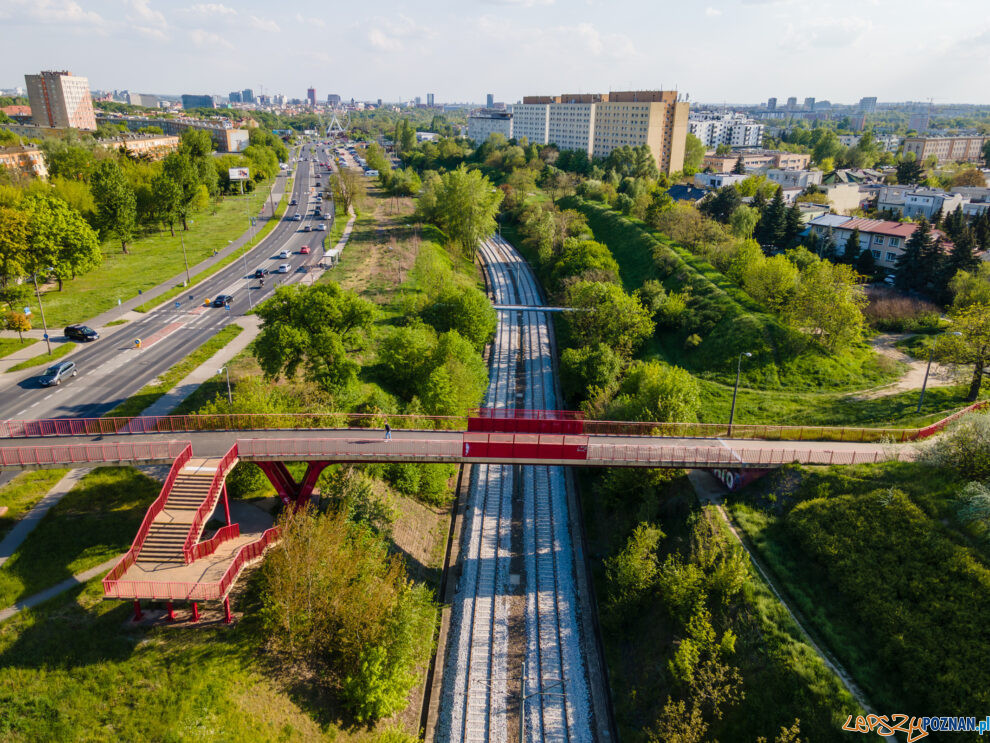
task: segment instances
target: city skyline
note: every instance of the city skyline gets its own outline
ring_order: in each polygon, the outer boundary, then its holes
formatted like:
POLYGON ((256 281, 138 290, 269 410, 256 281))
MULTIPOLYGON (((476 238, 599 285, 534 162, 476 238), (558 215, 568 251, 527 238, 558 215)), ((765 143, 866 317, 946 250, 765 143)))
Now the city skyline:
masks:
POLYGON ((990 103, 989 74, 980 63, 990 50, 990 22, 983 21, 979 0, 945 0, 935 21, 945 18, 945 27, 934 26, 926 12, 926 33, 918 33, 917 15, 931 8, 924 0, 820 0, 712 0, 684 7, 641 2, 586 0, 480 0, 466 5, 445 0, 409 13, 395 0, 378 0, 344 16, 305 0, 283 14, 261 2, 183 2, 175 5, 152 0, 12 0, 0 8, 0 23, 16 30, 0 49, 0 66, 7 72, 2 87, 23 85, 23 74, 38 69, 67 69, 89 78, 93 89, 120 89, 159 94, 222 94, 244 88, 303 99, 308 87, 339 93, 346 100, 406 100, 432 92, 438 101, 482 102, 486 93, 510 103, 530 94, 652 88, 678 89, 693 101, 739 103, 812 96, 847 104, 875 94, 882 101, 929 100, 939 103, 990 103), (968 63, 968 75, 946 76, 942 65, 968 63), (808 65, 828 64, 832 74, 826 77, 808 75, 808 65), (952 19, 975 18, 961 34, 952 19), (255 53, 266 44, 286 53, 255 53))

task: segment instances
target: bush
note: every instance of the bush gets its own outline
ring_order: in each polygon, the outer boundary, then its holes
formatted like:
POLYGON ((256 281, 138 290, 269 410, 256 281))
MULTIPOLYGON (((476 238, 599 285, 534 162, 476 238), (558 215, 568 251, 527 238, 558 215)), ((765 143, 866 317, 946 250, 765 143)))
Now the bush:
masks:
POLYGON ((561 353, 560 372, 562 389, 566 398, 572 401, 579 401, 587 398, 593 388, 606 389, 612 387, 622 368, 622 359, 613 349, 603 343, 595 346, 587 346, 579 348, 567 348, 561 353))
POLYGON ((634 363, 619 388, 618 395, 609 408, 608 417, 614 420, 623 420, 657 422, 686 422, 695 421, 701 408, 700 385, 692 375, 683 369, 653 361, 634 363))
POLYGON ((422 309, 421 315, 424 320, 439 332, 455 331, 468 340, 480 351, 494 334, 497 320, 496 312, 487 296, 475 287, 449 287, 444 290, 422 309))
POLYGON ((957 472, 964 478, 979 480, 990 478, 990 413, 973 414, 952 426, 947 433, 942 434, 921 451, 918 460, 933 467, 944 468, 957 472))
POLYGON ((902 295, 894 290, 881 287, 870 287, 867 291, 868 302, 863 311, 866 320, 872 328, 887 332, 929 332, 938 328, 941 324, 939 307, 931 302, 902 295))

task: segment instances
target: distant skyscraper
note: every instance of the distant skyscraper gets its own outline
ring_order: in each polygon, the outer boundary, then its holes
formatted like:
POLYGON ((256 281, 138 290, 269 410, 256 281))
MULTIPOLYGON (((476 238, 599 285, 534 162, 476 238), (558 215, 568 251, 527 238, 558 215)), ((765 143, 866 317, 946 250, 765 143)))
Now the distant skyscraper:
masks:
POLYGON ((772 97, 768 98, 767 105, 767 109, 770 111, 776 110, 777 104, 777 97, 772 97))
POLYGON ((242 93, 238 91, 232 91, 228 97, 230 103, 239 103, 243 102, 242 93))
POLYGON ((87 78, 73 75, 67 71, 43 71, 37 75, 24 75, 34 124, 42 127, 96 130, 96 123, 87 78))
POLYGON ((793 96, 788 98, 787 103, 787 110, 795 110, 797 107, 797 98, 793 96))
POLYGON ((875 113, 877 104, 877 97, 862 97, 859 103, 859 108, 862 113, 875 113))
POLYGON ((242 98, 242 102, 247 103, 255 103, 256 101, 254 94, 252 89, 244 89, 241 93, 242 98))
POLYGON ((490 93, 488 93, 486 99, 486 107, 491 108, 493 107, 494 103, 494 95, 490 93))
POLYGON ((432 93, 428 93, 427 96, 427 106, 432 107, 434 106, 434 94, 432 93))
POLYGON ((415 105, 417 106, 421 105, 421 98, 420 96, 416 96, 414 100, 415 105))
POLYGON ((930 117, 928 113, 922 113, 918 114, 912 114, 909 119, 908 128, 910 130, 914 130, 920 133, 922 133, 928 130, 930 125, 930 117))
POLYGON ((340 105, 341 101, 340 95, 336 94, 328 94, 327 99, 327 103, 332 106, 336 106, 340 105))
POLYGON ((310 87, 307 91, 307 99, 310 106, 315 107, 316 105, 316 93, 315 88, 310 87))
POLYGON ((815 111, 815 97, 806 97, 804 101, 804 109, 810 111, 815 111))
POLYGON ((182 94, 181 99, 183 109, 202 108, 215 108, 215 103, 212 95, 202 95, 182 94))

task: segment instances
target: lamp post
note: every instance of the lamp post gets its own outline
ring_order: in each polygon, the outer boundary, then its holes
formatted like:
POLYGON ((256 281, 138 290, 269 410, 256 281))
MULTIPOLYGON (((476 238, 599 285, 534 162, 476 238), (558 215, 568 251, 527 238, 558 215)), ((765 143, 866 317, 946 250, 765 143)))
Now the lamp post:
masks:
POLYGON ((187 255, 184 245, 184 241, 182 231, 180 231, 180 244, 182 248, 183 255, 185 267, 186 277, 186 286, 188 286, 191 281, 190 276, 187 255))
POLYGON ((229 407, 232 409, 232 396, 230 380, 229 375, 229 370, 227 365, 218 370, 217 374, 225 373, 226 375, 228 398, 229 407))
POLYGON ((46 341, 48 353, 51 357, 52 353, 52 349, 42 302, 40 292, 37 281, 37 272, 34 272, 33 276, 33 280, 43 325, 44 335, 46 341))
MULTIPOLYGON (((929 357, 923 382, 916 411, 916 413, 920 413, 925 395, 930 371, 932 365, 935 347, 936 343, 933 341, 930 351, 929 357)), ((962 332, 954 331, 950 333, 943 333, 943 335, 947 334, 955 336, 962 336, 962 332)))
POLYGON ((727 435, 731 437, 734 419, 734 415, 736 406, 737 395, 740 381, 741 371, 741 362, 744 357, 750 358, 753 355, 749 352, 743 352, 739 354, 737 365, 737 375, 734 388, 730 413, 730 417, 727 435))

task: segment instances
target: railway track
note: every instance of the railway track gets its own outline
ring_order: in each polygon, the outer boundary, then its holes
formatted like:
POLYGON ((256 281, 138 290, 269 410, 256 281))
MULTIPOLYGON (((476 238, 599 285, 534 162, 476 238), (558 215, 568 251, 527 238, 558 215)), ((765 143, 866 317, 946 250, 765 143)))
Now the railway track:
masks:
MULTIPOLYGON (((527 699, 524 741, 592 741, 589 689, 582 654, 564 472, 558 467, 483 465, 473 468, 463 534, 462 569, 454 603, 436 741, 496 741, 519 740, 509 733, 509 711, 513 709, 517 722, 520 684, 527 699), (524 632, 510 632, 510 601, 522 591, 524 632), (522 500, 522 528, 513 539, 512 520, 514 497, 522 500), (511 648, 520 647, 526 673, 521 683, 519 667, 510 670, 511 648), (512 557, 518 557, 524 574, 509 580, 512 557)), ((557 409, 551 331, 545 312, 517 311, 501 315, 492 347, 490 383, 485 404, 497 408, 557 409)), ((497 303, 537 306, 542 304, 536 279, 518 253, 506 242, 493 237, 480 245, 480 254, 497 303)))

